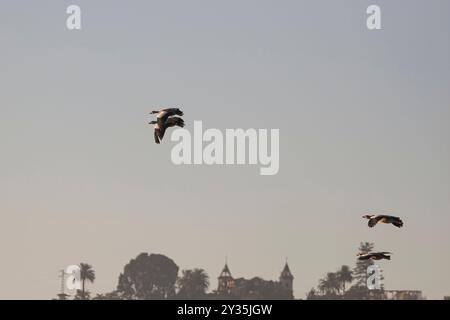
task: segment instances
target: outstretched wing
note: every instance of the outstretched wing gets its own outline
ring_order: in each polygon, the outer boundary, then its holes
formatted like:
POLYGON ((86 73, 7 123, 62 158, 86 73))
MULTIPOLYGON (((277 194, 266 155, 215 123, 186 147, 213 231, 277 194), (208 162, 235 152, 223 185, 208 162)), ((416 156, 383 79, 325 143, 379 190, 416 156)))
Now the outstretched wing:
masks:
POLYGON ((161 110, 167 113, 169 117, 177 115, 178 116, 182 116, 184 115, 183 111, 182 111, 178 108, 169 108, 161 110))
POLYGON ((162 141, 165 134, 166 129, 165 125, 164 127, 160 128, 159 133, 159 137, 160 141, 162 141))
POLYGON ((169 120, 169 115, 170 114, 166 113, 162 116, 157 118, 157 123, 159 130, 159 131, 158 135, 160 140, 162 140, 164 136, 167 125, 167 120, 169 120))
POLYGON ((399 228, 403 226, 403 223, 400 217, 384 215, 380 216, 382 222, 386 223, 390 223, 399 228))
POLYGON ((368 220, 368 226, 371 228, 375 226, 378 222, 379 221, 378 217, 375 217, 368 220))
POLYGON ((403 227, 403 222, 402 220, 398 218, 399 219, 395 219, 392 223, 393 225, 399 228, 403 227))
POLYGON ((154 132, 154 137, 156 144, 160 144, 159 135, 159 129, 155 129, 154 132))
POLYGON ((178 117, 172 117, 168 119, 167 118, 166 125, 168 127, 178 126, 183 128, 185 124, 183 119, 178 117))

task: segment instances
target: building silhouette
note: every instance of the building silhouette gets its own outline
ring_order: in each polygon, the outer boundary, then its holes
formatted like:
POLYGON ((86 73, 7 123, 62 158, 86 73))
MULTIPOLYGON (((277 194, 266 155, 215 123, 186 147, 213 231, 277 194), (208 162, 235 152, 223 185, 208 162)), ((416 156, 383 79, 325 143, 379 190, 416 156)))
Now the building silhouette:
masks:
POLYGON ((287 261, 279 277, 279 281, 270 281, 257 277, 251 279, 239 278, 233 278, 227 263, 226 262, 218 278, 218 284, 217 291, 213 294, 217 297, 215 298, 224 299, 293 299, 293 282, 294 278, 287 263, 287 261))
POLYGON ((221 294, 226 295, 231 294, 235 286, 234 280, 232 276, 228 266, 227 263, 226 263, 223 269, 218 278, 218 287, 217 292, 221 294))

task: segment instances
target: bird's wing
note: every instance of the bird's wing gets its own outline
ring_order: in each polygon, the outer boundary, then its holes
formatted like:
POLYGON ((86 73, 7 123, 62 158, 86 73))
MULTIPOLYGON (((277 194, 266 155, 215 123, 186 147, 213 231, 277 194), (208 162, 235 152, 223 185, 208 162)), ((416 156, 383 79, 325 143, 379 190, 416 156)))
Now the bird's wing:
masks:
POLYGON ((158 113, 156 117, 157 117, 158 123, 161 119, 163 124, 164 122, 165 124, 165 122, 170 115, 169 111, 163 110, 159 113, 158 113))
POLYGON ((184 127, 184 120, 182 118, 176 117, 172 117, 167 119, 166 124, 167 127, 171 127, 175 126, 184 127))
POLYGON ((160 144, 159 135, 159 129, 155 129, 154 132, 154 137, 156 144, 160 144))
POLYGON ((384 220, 388 223, 392 223, 394 226, 401 227, 403 226, 403 222, 400 217, 392 216, 385 216, 384 220))
POLYGON ((165 134, 166 128, 166 126, 164 126, 160 128, 159 133, 159 137, 160 141, 162 141, 165 134))
POLYGON ((395 226, 400 228, 403 227, 403 223, 400 219, 400 221, 394 221, 392 224, 395 226))
POLYGON ((390 252, 379 252, 379 254, 388 255, 389 254, 393 254, 390 252))
POLYGON ((372 228, 373 227, 377 224, 379 220, 378 217, 375 217, 368 220, 368 226, 372 228))
POLYGON ((173 118, 168 118, 166 122, 165 121, 165 126, 168 127, 172 127, 176 125, 176 119, 178 118, 174 117, 171 117, 173 118))
POLYGON ((166 124, 168 117, 168 115, 166 114, 160 117, 157 117, 157 124, 159 128, 164 128, 164 127, 166 124))
POLYGON ((185 114, 178 108, 168 108, 166 109, 162 110, 166 112, 170 115, 169 116, 179 115, 177 116, 182 116, 185 114))

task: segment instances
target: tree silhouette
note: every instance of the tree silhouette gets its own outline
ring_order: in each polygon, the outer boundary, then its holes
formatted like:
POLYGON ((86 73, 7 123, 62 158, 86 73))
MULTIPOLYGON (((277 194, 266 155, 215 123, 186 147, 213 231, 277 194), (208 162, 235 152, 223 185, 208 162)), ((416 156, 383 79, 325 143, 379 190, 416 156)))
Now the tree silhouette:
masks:
MULTIPOLYGON (((369 290, 367 286, 367 281, 368 277, 367 272, 368 267, 375 263, 371 260, 357 260, 355 268, 352 271, 349 266, 344 265, 336 272, 331 272, 327 273, 326 278, 320 279, 316 291, 313 287, 307 294, 307 300, 334 299, 338 298, 343 299, 381 299, 385 298, 384 291, 382 284, 380 290, 369 290), (353 283, 354 279, 356 283, 346 290, 346 283, 353 283)), ((371 253, 375 245, 373 243, 365 242, 360 244, 358 252, 371 253)), ((381 280, 385 279, 381 274, 381 280)))
MULTIPOLYGON (((355 268, 353 270, 354 279, 356 280, 356 284, 351 288, 351 292, 348 292, 348 298, 355 299, 381 299, 383 296, 383 283, 380 290, 369 290, 367 286, 368 275, 367 271, 368 267, 375 264, 372 260, 357 260, 355 268)), ((374 243, 365 242, 364 243, 360 243, 359 252, 366 253, 372 252, 374 248, 374 243)), ((380 275, 380 280, 384 279, 381 273, 380 275)), ((382 272, 380 269, 380 273, 382 272)))
MULTIPOLYGON (((358 260, 355 267, 353 271, 353 275, 357 286, 366 287, 367 283, 367 268, 375 263, 373 261, 369 259, 370 260, 358 260)), ((359 252, 363 253, 367 253, 372 252, 374 248, 374 244, 373 243, 365 242, 361 242, 359 248, 359 252)))
POLYGON ((163 255, 142 253, 128 263, 124 268, 124 272, 119 277, 119 282, 117 288, 117 292, 123 299, 142 299, 146 300, 153 299, 169 299, 174 297, 175 293, 175 285, 178 273, 178 266, 169 258, 163 255))
POLYGON ((88 291, 77 290, 75 295, 73 299, 74 300, 90 300, 90 292, 88 291))
POLYGON ((311 289, 307 294, 306 299, 309 300, 317 300, 319 297, 317 293, 315 288, 311 288, 311 289))
POLYGON ((342 286, 342 294, 344 295, 346 291, 346 283, 351 283, 353 280, 353 273, 348 265, 343 265, 339 271, 338 270, 337 275, 338 279, 342 286))
POLYGON ((209 287, 209 277, 205 270, 201 269, 196 269, 192 270, 183 270, 182 275, 177 282, 179 288, 178 297, 184 299, 201 299, 205 297, 206 291, 209 287))
POLYGON ((331 272, 327 273, 326 277, 320 280, 318 288, 321 293, 327 296, 332 297, 336 296, 340 291, 341 287, 341 284, 339 279, 337 273, 336 273, 331 272))
POLYGON ((95 272, 91 265, 90 265, 86 263, 80 263, 80 279, 82 283, 82 291, 81 289, 82 295, 79 296, 83 298, 89 297, 86 293, 85 287, 86 281, 93 283, 95 280, 95 272))

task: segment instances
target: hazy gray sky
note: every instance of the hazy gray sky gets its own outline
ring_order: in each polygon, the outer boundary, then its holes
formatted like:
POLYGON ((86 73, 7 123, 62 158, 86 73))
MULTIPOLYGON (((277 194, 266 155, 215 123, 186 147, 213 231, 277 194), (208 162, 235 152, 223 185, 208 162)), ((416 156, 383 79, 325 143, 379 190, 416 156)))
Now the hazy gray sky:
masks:
POLYGON ((450 1, 151 1, 7 1, 0 3, 0 147, 0 243, 2 280, 0 298, 52 298, 59 290, 58 270, 83 261, 94 265, 98 280, 88 288, 95 293, 113 290, 124 265, 142 251, 169 255, 181 268, 204 267, 211 277, 213 289, 227 254, 232 275, 277 279, 287 256, 294 276, 295 297, 300 298, 326 273, 344 264, 354 266, 359 241, 374 241, 378 250, 393 251, 392 261, 380 263, 384 271, 386 289, 421 289, 430 299, 450 295, 450 33, 450 1), (156 106, 181 106, 189 129, 194 120, 202 120, 206 128, 280 128, 280 173, 275 176, 260 176, 258 166, 175 166, 170 162, 171 140, 155 146, 148 113, 156 106), (370 211, 396 214, 404 218, 405 226, 401 231, 385 225, 369 230, 360 216, 370 211), (382 7, 382 31, 368 31, 365 24, 367 5, 376 3, 382 7), (70 3, 82 6, 82 31, 67 31, 65 10, 70 3))

